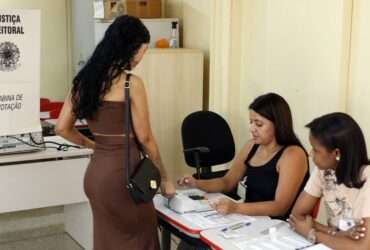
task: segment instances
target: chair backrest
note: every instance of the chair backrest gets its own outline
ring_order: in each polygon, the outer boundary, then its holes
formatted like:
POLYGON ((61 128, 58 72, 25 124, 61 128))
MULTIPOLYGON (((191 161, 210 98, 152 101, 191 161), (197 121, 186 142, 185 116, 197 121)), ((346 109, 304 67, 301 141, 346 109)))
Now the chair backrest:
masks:
MULTIPOLYGON (((183 121, 181 129, 183 146, 184 150, 197 147, 204 147, 209 148, 209 152, 199 154, 200 162, 200 167, 208 167, 229 162, 234 158, 235 152, 235 146, 233 137, 229 126, 225 120, 219 115, 211 111, 198 111, 188 115, 183 121)), ((185 152, 184 154, 186 163, 192 167, 196 167, 194 154, 185 152)))

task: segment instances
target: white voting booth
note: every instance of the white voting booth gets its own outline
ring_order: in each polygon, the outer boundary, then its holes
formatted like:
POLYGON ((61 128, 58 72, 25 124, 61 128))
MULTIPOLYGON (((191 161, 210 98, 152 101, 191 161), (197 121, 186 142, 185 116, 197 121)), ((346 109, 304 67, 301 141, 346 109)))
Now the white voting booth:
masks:
POLYGON ((0 183, 0 195, 4 202, 0 202, 0 213, 7 213, 56 206, 64 206, 64 217, 65 231, 85 249, 92 249, 92 219, 88 201, 83 189, 83 178, 92 153, 90 149, 73 147, 60 137, 49 137, 48 141, 56 144, 69 146, 67 150, 59 150, 54 147, 46 147, 39 145, 42 141, 40 119, 40 10, 6 10, 0 9, 0 155, 0 183), (35 153, 14 155, 10 153, 26 152, 39 149, 46 149, 35 153), (32 142, 31 136, 36 142, 32 142))
POLYGON ((42 149, 35 144, 42 140, 39 114, 40 82, 40 10, 12 10, 0 9, 0 122, 0 154, 20 152, 42 149))

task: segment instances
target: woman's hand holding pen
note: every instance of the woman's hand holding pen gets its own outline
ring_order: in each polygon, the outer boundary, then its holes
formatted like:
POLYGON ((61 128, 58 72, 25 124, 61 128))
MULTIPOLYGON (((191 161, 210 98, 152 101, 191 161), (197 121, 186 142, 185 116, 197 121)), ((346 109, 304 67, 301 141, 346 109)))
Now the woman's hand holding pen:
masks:
POLYGON ((194 187, 197 187, 196 181, 195 177, 194 179, 191 175, 184 175, 183 177, 177 180, 177 184, 180 186, 194 187))

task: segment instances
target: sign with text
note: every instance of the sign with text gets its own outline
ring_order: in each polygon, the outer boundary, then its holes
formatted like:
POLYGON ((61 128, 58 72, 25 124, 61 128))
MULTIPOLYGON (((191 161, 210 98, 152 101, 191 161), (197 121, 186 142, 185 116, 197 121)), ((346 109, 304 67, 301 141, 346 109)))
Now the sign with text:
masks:
POLYGON ((10 10, 0 9, 0 136, 41 131, 39 115, 40 95, 40 10, 10 10))

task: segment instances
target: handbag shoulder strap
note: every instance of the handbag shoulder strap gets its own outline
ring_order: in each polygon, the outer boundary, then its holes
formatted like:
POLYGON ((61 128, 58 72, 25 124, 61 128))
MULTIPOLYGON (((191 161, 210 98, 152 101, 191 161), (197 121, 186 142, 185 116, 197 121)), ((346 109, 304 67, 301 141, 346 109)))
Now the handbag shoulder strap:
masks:
POLYGON ((124 93, 125 101, 124 103, 125 107, 124 112, 125 112, 124 116, 124 120, 126 129, 126 136, 125 134, 126 140, 126 165, 126 169, 125 180, 127 185, 129 185, 130 181, 129 180, 131 171, 130 170, 130 135, 131 129, 130 108, 130 81, 131 73, 127 73, 124 85, 124 93))
POLYGON ((127 73, 126 75, 124 87, 125 107, 125 116, 126 136, 127 147, 126 154, 126 183, 130 183, 129 180, 131 174, 130 167, 130 136, 131 130, 134 135, 134 139, 137 145, 142 156, 143 157, 148 157, 144 150, 143 146, 142 145, 138 140, 135 131, 132 127, 131 103, 130 92, 130 81, 131 73, 127 73))

